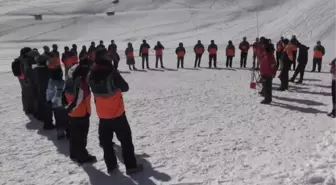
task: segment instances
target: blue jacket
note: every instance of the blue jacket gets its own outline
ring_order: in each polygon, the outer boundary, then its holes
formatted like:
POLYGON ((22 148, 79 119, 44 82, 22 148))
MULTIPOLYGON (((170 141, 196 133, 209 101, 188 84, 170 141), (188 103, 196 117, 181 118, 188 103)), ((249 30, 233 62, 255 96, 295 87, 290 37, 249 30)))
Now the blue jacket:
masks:
POLYGON ((51 102, 52 106, 52 108, 61 108, 65 106, 63 99, 63 92, 65 85, 65 81, 63 80, 54 80, 50 79, 48 85, 48 87, 46 93, 46 98, 48 102, 51 102))

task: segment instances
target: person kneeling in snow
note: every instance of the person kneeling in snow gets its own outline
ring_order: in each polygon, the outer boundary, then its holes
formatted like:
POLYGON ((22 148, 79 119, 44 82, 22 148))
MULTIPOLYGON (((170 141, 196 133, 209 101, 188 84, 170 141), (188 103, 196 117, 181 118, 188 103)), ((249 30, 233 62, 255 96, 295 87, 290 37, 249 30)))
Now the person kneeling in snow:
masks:
POLYGON ((124 162, 126 169, 126 173, 129 175, 142 171, 142 165, 138 165, 135 157, 134 148, 132 140, 131 130, 125 113, 124 103, 122 95, 122 92, 127 92, 129 89, 128 83, 124 80, 120 74, 113 66, 106 50, 102 50, 95 54, 102 56, 96 59, 96 65, 93 67, 89 77, 89 84, 94 95, 94 99, 95 101, 97 114, 100 120, 99 123, 99 137, 100 145, 103 149, 104 153, 104 158, 107 168, 108 173, 112 173, 118 168, 117 161, 113 147, 113 133, 115 133, 121 144, 124 162))
POLYGON ((276 60, 273 53, 275 51, 274 50, 271 44, 268 40, 265 40, 264 45, 264 53, 260 59, 260 74, 263 80, 263 88, 261 94, 266 98, 260 103, 263 104, 270 104, 272 101, 272 81, 276 73, 277 68, 276 67, 276 60))
POLYGON ((336 57, 331 63, 331 68, 330 72, 332 75, 332 98, 333 108, 331 112, 327 115, 334 118, 336 117, 336 57))
POLYGON ((63 139, 67 136, 68 139, 69 137, 69 130, 68 132, 69 119, 66 110, 65 111, 66 101, 65 96, 63 92, 64 92, 65 81, 63 79, 63 73, 61 68, 57 68, 51 72, 49 81, 48 86, 46 99, 52 108, 54 115, 56 124, 57 134, 57 138, 58 140, 63 139))

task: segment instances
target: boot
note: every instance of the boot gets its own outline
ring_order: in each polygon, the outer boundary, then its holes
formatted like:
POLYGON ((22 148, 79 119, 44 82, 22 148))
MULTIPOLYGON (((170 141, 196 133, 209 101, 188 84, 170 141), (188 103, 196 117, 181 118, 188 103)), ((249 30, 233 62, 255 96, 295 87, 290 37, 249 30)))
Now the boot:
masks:
POLYGON ((263 104, 271 104, 271 101, 267 100, 264 100, 259 103, 263 104))
POLYGON ((336 116, 336 109, 334 109, 327 115, 330 117, 335 118, 336 116))
POLYGON ((80 165, 88 163, 92 163, 90 164, 97 162, 97 160, 95 156, 88 154, 87 156, 81 159, 77 159, 76 162, 78 162, 80 165))
POLYGON ((302 81, 304 80, 300 79, 295 83, 298 84, 302 84, 304 82, 302 81))
POLYGON ((57 140, 62 140, 66 138, 66 135, 64 129, 58 129, 57 132, 57 140))
POLYGON ((129 169, 126 169, 126 174, 128 175, 132 175, 143 171, 143 165, 142 164, 138 164, 137 167, 129 169))
POLYGON ((119 169, 119 166, 116 164, 117 165, 112 168, 108 168, 107 173, 108 171, 108 174, 112 175, 116 173, 119 169))
POLYGON ((294 83, 294 79, 295 80, 293 77, 288 81, 294 83))

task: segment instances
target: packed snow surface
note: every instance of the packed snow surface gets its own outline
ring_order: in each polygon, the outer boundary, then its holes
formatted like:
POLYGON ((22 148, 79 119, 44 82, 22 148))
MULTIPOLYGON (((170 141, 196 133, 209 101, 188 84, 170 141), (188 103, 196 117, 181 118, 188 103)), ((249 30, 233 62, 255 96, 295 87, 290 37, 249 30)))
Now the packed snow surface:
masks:
MULTIPOLYGON (((211 185, 306 185, 310 184, 327 185, 335 185, 336 152, 335 121, 325 115, 331 108, 329 63, 335 56, 335 0, 220 0, 122 0, 116 5, 110 0, 0 0, 0 116, 0 185, 42 185, 51 184, 132 185, 136 184, 147 185, 159 184, 166 185, 198 184, 211 185), (120 69, 130 86, 130 91, 124 94, 127 113, 132 130, 137 156, 140 162, 145 165, 145 171, 133 177, 125 176, 125 167, 121 164, 120 173, 112 176, 107 175, 102 152, 98 142, 97 131, 98 120, 95 112, 91 117, 91 123, 88 144, 88 150, 99 158, 98 163, 81 167, 69 161, 67 142, 56 140, 54 132, 41 131, 41 123, 31 122, 22 112, 19 83, 10 73, 10 63, 18 56, 20 47, 27 46, 41 48, 56 42, 62 48, 73 43, 88 45, 92 41, 104 40, 107 45, 112 38, 117 42, 121 57, 128 42, 132 42, 136 50, 144 38, 153 47, 159 39, 166 48, 164 55, 164 63, 170 70, 156 70, 145 72, 128 72, 123 58, 120 69), (217 70, 205 69, 194 70, 192 48, 198 39, 207 45, 213 38, 220 48, 219 57, 219 67, 223 67, 225 62, 224 50, 228 40, 232 40, 236 46, 244 35, 252 43, 257 35, 257 29, 260 34, 272 38, 274 43, 283 35, 289 37, 295 33, 299 40, 312 48, 318 39, 326 48, 322 74, 306 72, 304 85, 291 85, 289 92, 274 91, 273 104, 268 106, 259 104, 262 98, 258 96, 257 91, 249 88, 251 71, 239 68, 239 53, 234 59, 234 68, 217 70), (179 42, 183 42, 187 50, 184 69, 176 70, 176 59, 173 52, 179 42), (37 21, 32 18, 33 14, 43 14, 43 21, 37 21), (106 16, 107 11, 115 11, 115 16, 106 16)), ((116 150, 120 159, 120 143, 116 141, 116 150)), ((207 67, 207 56, 204 55, 202 66, 207 67)), ((274 79, 274 88, 279 87, 279 79, 274 79)), ((250 52, 247 66, 251 67, 252 57, 250 52)), ((150 66, 154 66, 154 57, 150 56, 150 66)), ((136 58, 136 66, 140 68, 140 59, 136 58)), ((311 69, 311 57, 307 69, 311 69)))

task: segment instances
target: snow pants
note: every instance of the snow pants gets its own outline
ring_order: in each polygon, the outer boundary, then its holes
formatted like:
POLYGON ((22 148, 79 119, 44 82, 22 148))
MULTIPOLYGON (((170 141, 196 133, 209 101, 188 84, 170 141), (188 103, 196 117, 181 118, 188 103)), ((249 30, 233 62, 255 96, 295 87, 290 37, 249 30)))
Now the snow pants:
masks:
POLYGON ((29 84, 23 80, 19 80, 21 88, 21 98, 23 109, 26 115, 27 114, 35 114, 37 110, 37 101, 35 98, 34 94, 34 90, 33 86, 29 84))
POLYGON ((100 119, 99 126, 99 137, 100 145, 103 149, 104 153, 104 158, 108 171, 114 169, 117 165, 117 160, 113 146, 113 134, 115 133, 117 137, 121 144, 122 151, 122 155, 126 169, 129 169, 137 167, 137 164, 134 151, 134 146, 132 140, 132 135, 130 127, 127 118, 125 114, 117 118, 111 119, 100 119))
POLYGON ((313 61, 313 67, 312 72, 315 72, 316 68, 317 65, 318 67, 318 72, 321 72, 322 66, 322 58, 314 58, 313 61))
POLYGON ((86 117, 70 117, 69 128, 70 137, 69 142, 70 159, 75 159, 79 161, 86 159, 89 154, 86 148, 87 144, 87 137, 89 130, 89 116, 84 116, 86 117))
POLYGON ((306 64, 302 62, 299 62, 299 63, 294 73, 292 78, 294 79, 296 78, 299 73, 300 75, 300 76, 299 80, 303 80, 305 70, 306 66, 306 64))
POLYGON ((253 69, 259 69, 260 63, 259 65, 259 60, 257 59, 257 55, 254 51, 253 58, 253 69))
POLYGON ((281 83, 280 88, 284 90, 287 90, 289 85, 289 72, 291 64, 289 61, 284 61, 282 71, 281 69, 280 77, 281 83))
POLYGON ((332 80, 332 99, 333 111, 336 111, 336 80, 332 80))
POLYGON ((199 67, 200 67, 202 56, 204 54, 196 54, 195 59, 195 61, 194 68, 199 67))
POLYGON ((117 70, 119 65, 119 61, 117 60, 113 60, 113 65, 114 69, 116 69, 117 70))
POLYGON ((227 56, 226 65, 226 67, 231 67, 232 69, 232 64, 233 56, 227 56))
POLYGON ((272 83, 273 77, 269 77, 263 76, 262 79, 263 79, 262 86, 263 86, 262 93, 264 94, 265 100, 266 101, 267 101, 271 102, 272 100, 272 83))
POLYGON ((241 52, 241 54, 240 67, 243 68, 243 67, 246 68, 247 59, 248 53, 246 52, 241 52))
POLYGON ((177 67, 178 69, 181 65, 181 68, 184 68, 184 57, 178 57, 177 60, 177 67))
POLYGON ((146 64, 147 69, 149 69, 148 56, 148 54, 142 54, 142 69, 146 68, 145 67, 145 62, 146 64))
POLYGON ((162 55, 156 55, 156 60, 155 67, 158 68, 158 63, 160 59, 161 68, 165 67, 163 66, 162 55))

